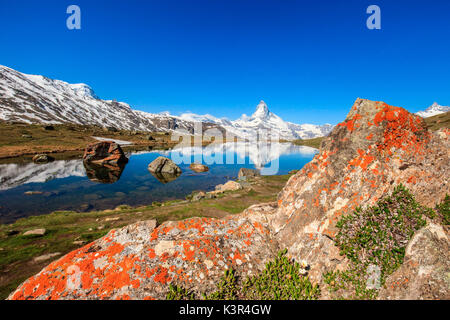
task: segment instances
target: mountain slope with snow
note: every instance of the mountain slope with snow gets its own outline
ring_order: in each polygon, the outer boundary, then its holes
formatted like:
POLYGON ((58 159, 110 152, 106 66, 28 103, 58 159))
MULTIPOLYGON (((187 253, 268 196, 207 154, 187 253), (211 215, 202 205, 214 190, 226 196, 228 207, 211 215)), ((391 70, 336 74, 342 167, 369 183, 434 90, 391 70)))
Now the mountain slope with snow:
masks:
POLYGON ((448 106, 442 106, 435 102, 430 107, 423 111, 417 112, 416 114, 424 118, 426 118, 431 117, 436 115, 445 113, 450 111, 450 107, 448 106))
POLYGON ((286 122, 270 111, 262 100, 251 117, 245 115, 234 121, 223 118, 219 119, 211 115, 199 115, 188 113, 178 116, 171 115, 167 112, 155 114, 134 110, 126 103, 108 100, 101 100, 88 85, 82 83, 78 84, 70 84, 63 81, 50 79, 40 75, 27 75, 7 67, 0 65, 0 119, 10 121, 49 124, 73 123, 84 125, 97 125, 103 127, 113 127, 118 129, 148 131, 169 131, 184 130, 194 135, 195 123, 201 122, 203 130, 214 128, 224 131, 243 139, 254 140, 261 136, 273 140, 278 138, 288 140, 313 138, 327 135, 333 127, 328 124, 321 126, 309 124, 297 124, 286 122))
POLYGON ((176 117, 165 114, 154 114, 133 110, 127 103, 99 99, 87 84, 71 84, 58 80, 51 79, 38 75, 28 75, 0 65, 0 119, 29 123, 40 123, 49 124, 72 123, 84 125, 96 125, 104 127, 113 127, 118 129, 152 131, 159 130, 166 131, 178 129, 185 129, 192 133, 193 124, 176 117))

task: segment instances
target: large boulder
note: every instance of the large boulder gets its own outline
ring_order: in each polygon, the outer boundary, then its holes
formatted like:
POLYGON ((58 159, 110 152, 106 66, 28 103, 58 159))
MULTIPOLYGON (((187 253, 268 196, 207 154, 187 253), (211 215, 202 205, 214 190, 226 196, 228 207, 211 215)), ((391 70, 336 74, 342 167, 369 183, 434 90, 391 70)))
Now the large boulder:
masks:
MULTIPOLYGON (((335 245, 336 223, 343 214, 351 213, 357 206, 365 207, 373 204, 400 183, 404 184, 423 205, 433 206, 438 203, 449 193, 450 163, 450 133, 448 129, 436 134, 428 131, 422 119, 400 108, 358 98, 344 122, 335 127, 330 135, 325 138, 320 151, 311 162, 291 178, 280 194, 277 202, 250 207, 242 213, 221 219, 195 218, 177 222, 165 222, 156 228, 153 222, 142 222, 111 232, 106 236, 66 255, 23 283, 9 298, 14 299, 143 299, 148 298, 165 299, 170 284, 180 285, 188 289, 208 293, 213 290, 227 268, 234 268, 241 277, 259 272, 267 261, 273 259, 279 249, 287 248, 289 256, 298 261, 305 260, 310 267, 309 274, 313 282, 320 283, 323 272, 342 269, 347 263, 335 245)), ((429 240, 420 236, 410 250, 413 257, 420 244, 429 240)), ((418 259, 428 266, 440 266, 443 262, 418 259)), ((385 297, 403 297, 392 292, 385 297)), ((428 281, 429 286, 434 286, 434 281, 428 281)))
POLYGON ((181 174, 182 170, 170 159, 165 157, 160 156, 153 161, 148 165, 148 170, 152 173, 163 173, 172 174, 174 175, 181 174))
POLYGON ((96 143, 92 144, 86 147, 83 157, 83 161, 90 163, 98 164, 102 165, 107 164, 112 164, 114 165, 126 163, 128 162, 128 160, 120 146, 116 143, 112 141, 103 141, 96 143))
POLYGON ((278 197, 278 207, 270 222, 278 242, 284 247, 288 249, 290 254, 297 259, 305 259, 312 266, 310 274, 313 281, 320 282, 324 272, 331 271, 342 268, 346 261, 336 253, 336 247, 333 241, 337 231, 336 223, 341 216, 353 212, 358 206, 365 207, 375 204, 381 197, 392 192, 397 185, 402 184, 410 190, 420 204, 432 207, 441 202, 450 191, 450 141, 448 128, 444 134, 429 132, 423 119, 410 113, 402 108, 362 99, 357 99, 345 121, 336 126, 328 137, 323 140, 319 154, 290 179, 278 197))

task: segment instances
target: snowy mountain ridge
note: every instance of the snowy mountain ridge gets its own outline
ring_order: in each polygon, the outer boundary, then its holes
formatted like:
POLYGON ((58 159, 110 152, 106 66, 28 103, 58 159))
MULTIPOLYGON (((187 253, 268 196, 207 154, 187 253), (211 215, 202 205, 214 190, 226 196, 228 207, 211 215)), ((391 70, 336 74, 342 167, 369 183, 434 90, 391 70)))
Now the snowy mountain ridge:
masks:
POLYGON ((426 118, 431 117, 436 115, 445 113, 450 111, 450 107, 448 106, 442 106, 435 102, 429 107, 426 110, 417 112, 416 114, 424 118, 426 118))

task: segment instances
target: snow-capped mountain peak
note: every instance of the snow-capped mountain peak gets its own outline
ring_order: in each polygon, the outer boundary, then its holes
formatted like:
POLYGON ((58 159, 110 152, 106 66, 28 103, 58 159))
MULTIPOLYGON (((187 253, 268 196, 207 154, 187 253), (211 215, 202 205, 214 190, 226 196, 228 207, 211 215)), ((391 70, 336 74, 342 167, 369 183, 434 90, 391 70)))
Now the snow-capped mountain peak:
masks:
POLYGON ((261 119, 265 119, 270 116, 270 112, 266 104, 263 100, 261 100, 257 107, 255 112, 253 113, 252 118, 257 119, 255 118, 261 119))
POLYGON ((332 130, 333 126, 328 124, 322 126, 318 125, 306 124, 300 125, 284 121, 283 119, 270 111, 267 105, 264 101, 260 101, 256 108, 255 112, 250 116, 244 114, 236 120, 232 121, 225 118, 220 119, 210 115, 198 115, 191 113, 185 113, 180 116, 183 120, 190 121, 205 121, 219 125, 228 132, 236 136, 249 140, 254 140, 261 138, 261 134, 272 140, 281 139, 285 140, 306 139, 325 136, 332 130))
POLYGON ((424 118, 426 118, 434 116, 440 114, 445 113, 450 111, 450 107, 448 106, 442 106, 440 105, 436 102, 433 103, 433 104, 424 111, 417 112, 416 114, 424 118))
POLYGON ((90 98, 99 99, 95 94, 92 88, 86 84, 82 83, 78 84, 71 84, 69 85, 76 95, 80 97, 86 97, 90 98))

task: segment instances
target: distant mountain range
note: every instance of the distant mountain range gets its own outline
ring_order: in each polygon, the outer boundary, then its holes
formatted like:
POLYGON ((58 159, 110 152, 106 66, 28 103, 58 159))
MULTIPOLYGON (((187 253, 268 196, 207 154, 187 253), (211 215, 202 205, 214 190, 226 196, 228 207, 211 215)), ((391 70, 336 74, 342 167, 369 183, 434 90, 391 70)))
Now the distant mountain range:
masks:
POLYGON ((424 118, 426 118, 431 117, 436 115, 445 113, 450 111, 450 107, 448 106, 442 106, 435 102, 430 107, 423 111, 417 112, 416 114, 424 118))
POLYGON ((210 115, 198 115, 190 113, 181 114, 180 118, 189 121, 197 121, 215 123, 234 135, 251 140, 257 131, 263 133, 266 131, 270 133, 274 133, 282 139, 290 140, 293 139, 307 139, 324 136, 331 132, 333 126, 329 124, 321 125, 304 124, 300 125, 285 121, 270 111, 263 100, 258 105, 255 112, 250 116, 242 115, 239 119, 232 121, 225 118, 220 119, 210 115))
POLYGON ((231 121, 225 118, 220 119, 210 115, 199 115, 188 113, 176 116, 167 112, 156 114, 134 110, 127 103, 110 100, 101 100, 87 84, 70 84, 63 81, 50 79, 40 75, 27 75, 7 67, 0 65, 0 119, 17 122, 51 124, 58 123, 70 123, 86 125, 95 125, 120 129, 150 131, 172 131, 183 129, 194 134, 194 122, 202 122, 203 130, 215 127, 224 130, 238 137, 253 140, 265 129, 282 139, 288 140, 313 138, 327 135, 334 126, 327 124, 323 125, 301 124, 296 124, 284 121, 279 117, 270 111, 265 103, 261 101, 253 115, 249 117, 245 115, 235 121, 231 121))

